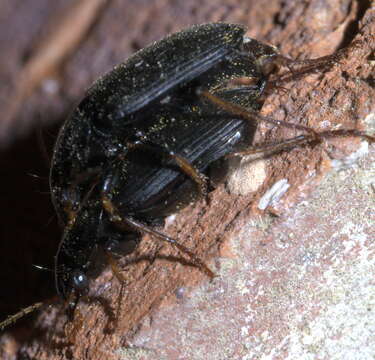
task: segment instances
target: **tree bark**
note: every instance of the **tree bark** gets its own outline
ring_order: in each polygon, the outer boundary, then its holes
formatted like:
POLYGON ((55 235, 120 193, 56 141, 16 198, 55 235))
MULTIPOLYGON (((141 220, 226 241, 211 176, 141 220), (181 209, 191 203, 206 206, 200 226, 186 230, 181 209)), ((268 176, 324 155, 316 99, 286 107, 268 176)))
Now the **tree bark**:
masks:
MULTIPOLYGON (((285 314, 293 314, 292 305, 301 307, 301 313, 311 320, 324 305, 311 298, 297 298, 304 286, 317 294, 322 283, 313 282, 334 262, 333 250, 305 284, 298 277, 295 266, 311 251, 321 260, 327 249, 327 243, 319 240, 335 231, 313 217, 318 213, 332 222, 342 220, 353 208, 361 214, 358 221, 369 231, 369 209, 362 206, 374 194, 360 188, 369 195, 356 199, 350 189, 336 201, 342 204, 342 219, 329 218, 311 203, 311 219, 294 222, 291 229, 286 224, 297 216, 294 206, 309 198, 332 168, 342 165, 351 153, 364 146, 358 138, 331 139, 328 144, 299 148, 254 163, 245 174, 232 169, 231 177, 246 183, 257 177, 257 184, 250 184, 251 192, 239 195, 230 183, 220 184, 209 196, 209 205, 199 202, 179 212, 162 230, 192 249, 220 276, 211 283, 200 270, 184 263, 182 255, 174 249, 145 236, 136 252, 121 261, 128 284, 122 294, 120 285, 108 267, 90 285, 91 300, 79 303, 78 308, 83 321, 69 321, 62 310, 65 305, 57 303, 8 329, 1 336, 0 354, 2 359, 157 359, 251 359, 275 351, 281 359, 289 354, 281 340, 286 338, 292 322, 285 314), (260 210, 259 201, 274 184, 285 178, 289 187, 281 199, 260 210), (234 309, 250 293, 247 305, 255 312, 242 317, 255 316, 251 326, 237 319, 236 326, 232 328, 229 308, 234 309), (302 235, 306 228, 315 228, 319 223, 323 233, 306 239, 302 235), (219 310, 225 314, 211 328, 206 326, 219 310), (299 241, 283 238, 288 231, 300 235, 299 241), (233 290, 230 301, 220 295, 224 288, 233 290), (248 333, 248 342, 238 336, 235 329, 248 333), (289 243, 290 252, 282 252, 280 243, 289 243), (218 333, 229 335, 220 343, 218 333), (255 351, 256 340, 264 347, 255 351), (245 278, 236 277, 241 271, 247 273, 245 278), (261 270, 263 258, 269 268, 261 270)), ((41 128, 54 136, 43 136, 47 154, 51 154, 52 145, 58 128, 93 81, 137 50, 152 42, 192 24, 220 21, 246 24, 249 36, 277 46, 282 54, 294 58, 313 58, 329 54, 358 40, 361 45, 351 48, 343 60, 322 73, 310 75, 287 86, 289 90, 268 95, 261 113, 277 119, 304 124, 321 131, 336 127, 365 129, 374 122, 375 98, 374 80, 375 12, 372 1, 337 0, 294 1, 290 0, 249 1, 239 0, 215 1, 97 1, 97 7, 84 7, 90 1, 50 1, 28 2, 13 0, 0 3, 0 53, 4 55, 0 61, 0 99, 4 117, 1 125, 3 204, 0 276, 2 280, 1 310, 2 318, 36 301, 49 299, 54 293, 52 274, 32 270, 32 264, 51 266, 61 234, 56 221, 49 221, 54 212, 49 200, 47 176, 48 172, 34 130, 41 128), (44 54, 54 48, 52 59, 44 54), (29 173, 37 174, 37 179, 30 178, 29 173)), ((294 130, 260 125, 255 142, 292 137, 297 134, 294 130)), ((332 187, 327 199, 332 199, 340 190, 332 187)), ((350 262, 358 258, 350 251, 350 262)), ((363 169, 372 168, 367 162, 363 169)))

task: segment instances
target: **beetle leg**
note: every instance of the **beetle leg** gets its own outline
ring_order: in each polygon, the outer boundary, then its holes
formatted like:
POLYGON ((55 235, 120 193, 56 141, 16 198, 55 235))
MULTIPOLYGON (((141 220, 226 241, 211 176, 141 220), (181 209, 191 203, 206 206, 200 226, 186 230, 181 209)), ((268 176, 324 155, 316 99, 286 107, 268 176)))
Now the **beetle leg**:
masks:
POLYGON ((259 153, 266 153, 268 154, 273 153, 273 154, 288 150, 297 146, 302 146, 306 144, 313 143, 316 139, 305 135, 301 135, 290 139, 282 140, 284 141, 273 142, 257 145, 252 146, 240 151, 236 151, 225 156, 228 158, 231 157, 240 156, 253 155, 259 153))
POLYGON ((101 167, 95 167, 84 172, 78 175, 63 194, 63 198, 62 202, 64 206, 64 210, 67 215, 68 221, 66 225, 69 229, 73 226, 78 212, 86 202, 92 192, 97 184, 99 179, 98 176, 101 170, 101 167), (78 196, 76 190, 77 186, 93 177, 96 176, 96 180, 95 180, 90 188, 87 192, 82 200, 78 199, 78 196))
POLYGON ((227 101, 205 90, 199 90, 198 94, 212 103, 226 111, 249 121, 268 122, 279 126, 283 126, 289 128, 308 132, 308 135, 303 135, 277 143, 270 143, 260 147, 252 148, 247 151, 245 150, 246 154, 250 154, 262 152, 266 149, 274 151, 282 151, 289 148, 309 143, 317 143, 322 142, 323 138, 340 137, 351 137, 349 136, 361 137, 371 142, 375 141, 374 137, 355 129, 345 129, 317 132, 313 129, 299 124, 287 123, 289 122, 275 120, 261 115, 253 111, 227 101))
POLYGON ((109 216, 110 221, 117 225, 119 228, 123 228, 127 231, 131 228, 138 232, 145 233, 151 235, 151 237, 167 242, 173 245, 180 251, 188 255, 190 258, 193 264, 201 269, 211 278, 215 277, 215 274, 209 269, 205 263, 201 260, 189 249, 174 239, 158 231, 153 229, 131 217, 127 216, 122 216, 118 209, 113 203, 111 199, 110 184, 112 179, 108 178, 105 182, 103 187, 102 194, 102 201, 103 207, 109 216))
POLYGON ((14 314, 7 317, 4 321, 0 322, 0 328, 1 332, 3 330, 10 325, 16 322, 21 318, 27 315, 28 314, 33 312, 40 308, 44 305, 46 305, 46 303, 42 302, 37 302, 32 305, 22 309, 18 312, 14 314))
MULTIPOLYGON (((344 58, 350 48, 357 46, 359 42, 354 42, 351 46, 338 50, 333 54, 313 59, 299 60, 294 60, 285 56, 276 53, 271 55, 253 56, 251 52, 240 53, 240 55, 246 56, 253 57, 253 62, 257 68, 258 74, 258 84, 264 84, 259 86, 262 88, 261 93, 264 91, 268 93, 269 91, 274 89, 286 91, 282 84, 297 80, 308 74, 319 71, 323 71, 344 58), (277 74, 282 67, 286 67, 288 71, 278 75, 277 74)), ((250 79, 253 83, 257 78, 251 79, 250 79)), ((230 81, 236 83, 236 79, 230 81)))
POLYGON ((172 151, 167 150, 161 147, 150 143, 146 143, 142 141, 138 141, 136 142, 127 144, 128 149, 143 149, 150 152, 159 154, 163 158, 165 158, 173 161, 182 172, 190 178, 198 185, 199 193, 203 199, 207 200, 208 190, 208 178, 202 173, 194 167, 192 163, 182 156, 177 154, 172 151))
POLYGON ((339 50, 332 54, 313 59, 297 60, 293 60, 288 58, 281 55, 277 55, 270 60, 271 61, 275 62, 276 65, 282 66, 286 66, 289 71, 283 74, 268 82, 267 89, 277 87, 282 83, 286 83, 292 81, 298 80, 308 74, 318 71, 323 71, 333 65, 340 62, 348 53, 351 48, 359 46, 361 42, 359 41, 355 41, 349 46, 345 48, 339 50))
MULTIPOLYGON (((277 142, 272 142, 264 144, 255 145, 246 149, 229 154, 225 157, 242 156, 251 155, 259 153, 277 153, 288 150, 297 146, 301 146, 309 144, 313 144, 320 141, 314 137, 310 135, 301 135, 296 137, 277 142)), ((320 138, 348 137, 353 136, 357 137, 361 137, 371 142, 375 142, 375 137, 367 135, 363 132, 353 129, 349 129, 347 130, 343 129, 341 130, 337 130, 327 131, 319 133, 320 138)))
POLYGON ((307 132, 317 140, 320 138, 320 134, 313 129, 309 127, 298 124, 295 124, 279 120, 275 120, 269 117, 263 116, 256 112, 252 110, 227 101, 217 96, 206 90, 197 89, 198 95, 212 103, 218 107, 232 114, 240 117, 250 122, 256 121, 259 122, 265 122, 273 124, 273 125, 282 126, 293 129, 307 132))
MULTIPOLYGON (((114 275, 120 283, 121 287, 120 289, 120 293, 118 297, 118 301, 115 319, 116 324, 117 323, 120 314, 123 295, 124 289, 126 284, 126 280, 124 276, 122 275, 120 267, 115 259, 110 252, 110 251, 106 250, 105 253, 108 262, 114 275)), ((116 327, 115 323, 114 327, 116 327)))

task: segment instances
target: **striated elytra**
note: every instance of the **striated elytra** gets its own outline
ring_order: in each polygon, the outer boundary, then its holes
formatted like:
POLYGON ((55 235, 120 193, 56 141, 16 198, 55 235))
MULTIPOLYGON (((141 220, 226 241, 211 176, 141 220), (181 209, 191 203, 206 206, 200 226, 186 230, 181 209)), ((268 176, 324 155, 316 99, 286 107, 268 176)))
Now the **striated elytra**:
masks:
MULTIPOLYGON (((200 197, 206 197, 209 185, 208 169, 211 164, 228 155, 241 155, 268 150, 282 151, 301 144, 318 143, 324 138, 343 136, 361 136, 373 142, 374 138, 354 129, 329 130, 319 133, 305 126, 277 121, 259 115, 266 93, 283 83, 297 79, 310 72, 324 69, 336 62, 345 54, 346 49, 318 59, 293 61, 278 54, 275 48, 244 36, 246 29, 240 25, 221 23, 212 23, 192 27, 169 36, 139 51, 95 82, 61 129, 54 151, 50 177, 51 192, 56 211, 65 228, 56 258, 55 276, 58 294, 65 299, 73 292, 77 297, 88 290, 87 272, 93 255, 98 247, 113 248, 113 244, 132 242, 139 234, 147 233, 158 239, 171 243, 190 257, 191 261, 212 277, 213 273, 193 252, 180 243, 155 229, 155 225, 163 225, 164 218, 200 197), (265 121, 303 131, 308 134, 250 149, 258 121, 265 121), (290 70, 275 78, 278 68, 286 67, 290 70)), ((121 282, 121 275, 114 273, 121 282)))
POLYGON ((205 193, 205 172, 210 164, 246 144, 251 144, 256 125, 212 103, 199 94, 203 90, 246 109, 259 110, 261 105, 260 99, 267 79, 261 71, 260 60, 273 57, 276 53, 274 48, 244 37, 245 30, 244 26, 222 23, 195 26, 167 37, 139 51, 95 82, 61 129, 54 151, 50 179, 53 203, 65 230, 56 258, 56 284, 59 295, 66 299, 72 290, 83 291, 79 285, 78 276, 86 283, 85 277, 93 250, 109 241, 126 241, 132 232, 144 232, 139 223, 148 227, 162 223, 164 218, 193 200, 201 193, 205 193), (230 81, 239 78, 254 78, 258 80, 254 85, 243 87, 229 86, 230 81), (138 223, 121 226, 114 218, 116 212, 125 220, 132 220, 138 223), (111 209, 102 202, 109 199, 116 210, 111 209))
MULTIPOLYGON (((275 48, 244 36, 246 29, 238 24, 212 23, 192 27, 169 36, 139 51, 95 82, 61 128, 54 150, 50 175, 52 200, 64 232, 55 259, 55 274, 57 294, 74 308, 80 296, 87 294, 89 289, 89 272, 94 266, 94 259, 98 249, 102 247, 116 277, 124 287, 125 282, 115 258, 110 255, 125 245, 128 253, 134 250, 141 234, 149 234, 152 238, 168 242, 190 257, 191 262, 213 278, 213 272, 186 246, 156 229, 156 225, 162 225, 166 217, 199 198, 205 198, 210 187, 209 166, 226 156, 239 156, 261 152, 280 152, 300 145, 315 144, 332 137, 358 136, 374 142, 375 138, 355 129, 326 130, 318 133, 306 126, 278 121, 259 115, 266 93, 314 71, 322 70, 339 61, 348 49, 342 49, 331 55, 311 60, 293 61, 278 54, 275 48), (259 120, 306 132, 293 138, 251 147, 259 120), (288 71, 278 75, 279 67, 287 67, 288 71)), ((0 324, 2 329, 47 303, 38 302, 9 317, 0 324)))

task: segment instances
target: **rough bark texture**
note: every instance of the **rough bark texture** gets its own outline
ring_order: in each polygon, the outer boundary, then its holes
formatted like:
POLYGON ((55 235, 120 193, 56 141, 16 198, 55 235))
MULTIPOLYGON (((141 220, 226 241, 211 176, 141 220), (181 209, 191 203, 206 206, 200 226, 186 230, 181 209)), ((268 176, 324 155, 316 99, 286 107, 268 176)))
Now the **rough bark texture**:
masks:
MULTIPOLYGON (((0 358, 5 359, 224 359, 351 358, 350 351, 364 359, 374 356, 374 328, 370 320, 374 313, 373 285, 375 251, 373 243, 374 223, 374 151, 357 169, 326 175, 330 171, 350 163, 350 154, 355 151, 358 156, 366 152, 366 144, 359 139, 333 139, 329 144, 296 149, 256 163, 246 172, 232 172, 231 179, 245 176, 241 183, 257 180, 250 193, 238 195, 232 184, 222 184, 210 194, 210 206, 198 202, 167 221, 164 231, 190 247, 220 276, 210 283, 201 271, 167 257, 181 257, 174 249, 145 237, 136 252, 123 261, 142 259, 123 268, 129 283, 122 295, 120 313, 115 315, 121 287, 109 269, 92 281, 91 296, 102 300, 78 304, 84 325, 68 321, 62 311, 63 305, 54 305, 9 329, 0 336, 0 358), (259 199, 278 181, 284 179, 289 185, 287 192, 263 211, 259 210, 259 199), (337 357, 335 349, 349 349, 337 357), (330 323, 330 314, 338 321, 330 323)), ((331 53, 355 40, 361 40, 361 46, 352 49, 343 61, 322 74, 311 75, 291 85, 290 91, 269 96, 261 113, 275 118, 303 124, 322 130, 335 127, 364 129, 373 126, 375 121, 374 61, 375 41, 375 9, 372 1, 336 0, 270 0, 266 2, 243 0, 213 1, 126 1, 122 0, 98 1, 96 9, 80 8, 73 0, 37 1, 6 0, 0 3, 0 101, 2 112, 0 141, 2 146, 1 199, 3 204, 0 248, 1 310, 2 318, 38 300, 50 298, 54 292, 52 274, 34 271, 31 264, 52 266, 60 235, 49 200, 47 170, 34 130, 42 127, 47 150, 50 154, 56 130, 92 81, 136 50, 172 32, 193 24, 216 21, 236 22, 248 25, 248 36, 279 46, 280 52, 293 58, 313 58, 331 53), (52 47, 57 49, 52 57, 42 55, 52 47), (91 10, 89 19, 82 18, 91 10)), ((257 135, 258 142, 295 136, 294 130, 261 126, 257 135)))

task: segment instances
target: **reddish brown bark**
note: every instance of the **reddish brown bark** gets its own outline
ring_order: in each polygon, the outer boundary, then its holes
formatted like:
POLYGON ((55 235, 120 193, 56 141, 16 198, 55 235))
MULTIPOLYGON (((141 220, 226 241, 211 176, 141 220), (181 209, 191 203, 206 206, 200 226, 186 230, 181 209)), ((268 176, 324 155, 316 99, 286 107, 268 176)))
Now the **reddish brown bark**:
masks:
MULTIPOLYGON (((249 27, 248 35, 279 47, 283 54, 293 58, 312 58, 328 54, 359 39, 362 46, 351 49, 347 58, 327 72, 309 76, 293 84, 290 91, 269 96, 261 113, 275 118, 304 124, 320 130, 342 123, 343 128, 364 128, 363 120, 375 109, 375 96, 373 72, 375 13, 370 1, 338 0, 287 1, 269 0, 266 5, 259 1, 139 1, 112 0, 93 14, 91 26, 78 34, 69 46, 56 35, 55 21, 61 12, 77 11, 72 1, 44 1, 38 10, 33 2, 12 1, 0 4, 1 32, 0 53, 8 55, 0 60, 1 106, 8 120, 1 123, 1 138, 4 158, 2 167, 3 201, 1 256, 2 295, 0 304, 3 316, 53 293, 53 284, 48 275, 32 271, 31 264, 53 264, 53 257, 60 236, 56 225, 46 227, 53 213, 48 196, 37 193, 35 188, 48 192, 47 183, 36 184, 26 173, 33 172, 43 176, 49 173, 42 163, 42 157, 31 129, 61 123, 92 81, 136 50, 172 32, 195 23, 218 21, 242 23, 249 27), (28 63, 44 61, 38 50, 52 38, 61 41, 60 56, 26 86, 28 95, 18 95, 28 63)), ((174 249, 145 237, 132 259, 148 258, 125 267, 129 283, 122 297, 120 314, 114 323, 108 311, 116 311, 121 287, 108 269, 92 284, 91 293, 106 300, 106 307, 95 301, 78 305, 85 324, 75 333, 65 317, 57 312, 62 306, 56 305, 2 334, 1 358, 8 359, 25 354, 36 359, 121 359, 118 349, 131 341, 143 318, 158 310, 160 303, 174 303, 173 291, 180 287, 191 287, 207 280, 200 271, 164 257, 181 257, 174 249)), ((229 256, 227 241, 242 228, 248 219, 262 212, 257 208, 258 200, 277 180, 286 178, 291 186, 282 201, 265 211, 280 215, 314 188, 332 165, 322 147, 297 149, 274 157, 267 162, 263 181, 257 190, 243 196, 230 194, 223 184, 210 194, 210 206, 198 203, 180 212, 173 223, 166 226, 164 231, 193 249, 214 268, 214 260, 219 254, 229 256)), ((334 145, 333 155, 339 158, 347 155, 358 147, 359 139, 331 140, 334 145)), ((272 129, 261 125, 257 141, 295 136, 291 129, 272 129)), ((79 16, 76 23, 68 25, 66 37, 71 36, 73 27, 82 25, 79 16)), ((173 358, 184 358, 184 349, 178 354, 173 358)), ((262 252, 260 244, 254 251, 262 252)))

